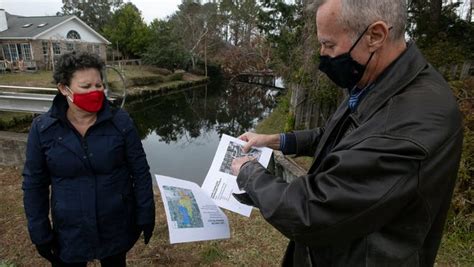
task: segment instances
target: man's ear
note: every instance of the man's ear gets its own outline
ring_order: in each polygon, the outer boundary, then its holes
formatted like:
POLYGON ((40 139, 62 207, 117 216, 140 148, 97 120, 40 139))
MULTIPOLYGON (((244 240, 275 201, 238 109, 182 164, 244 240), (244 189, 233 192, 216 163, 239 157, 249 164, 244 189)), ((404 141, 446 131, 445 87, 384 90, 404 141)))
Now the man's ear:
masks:
POLYGON ((388 38, 389 31, 389 27, 385 22, 381 21, 376 21, 378 22, 373 23, 368 30, 369 41, 368 45, 371 53, 377 50, 382 46, 384 45, 388 38))

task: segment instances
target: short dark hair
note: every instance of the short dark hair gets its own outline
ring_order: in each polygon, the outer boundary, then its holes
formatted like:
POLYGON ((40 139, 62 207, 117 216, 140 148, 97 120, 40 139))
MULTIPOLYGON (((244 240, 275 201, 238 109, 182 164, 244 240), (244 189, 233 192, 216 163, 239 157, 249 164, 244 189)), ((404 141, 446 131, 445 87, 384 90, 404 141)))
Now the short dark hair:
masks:
POLYGON ((81 70, 91 68, 97 69, 100 73, 102 79, 102 71, 105 65, 104 61, 94 54, 83 52, 75 53, 77 52, 71 52, 60 56, 54 70, 53 77, 56 84, 61 83, 69 86, 73 75, 77 70, 81 70))

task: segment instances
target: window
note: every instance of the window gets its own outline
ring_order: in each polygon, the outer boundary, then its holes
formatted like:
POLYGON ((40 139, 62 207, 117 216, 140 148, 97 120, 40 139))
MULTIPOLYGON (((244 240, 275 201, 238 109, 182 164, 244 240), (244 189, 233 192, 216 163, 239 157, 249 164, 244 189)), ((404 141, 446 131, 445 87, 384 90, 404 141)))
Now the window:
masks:
POLYGON ((47 41, 42 41, 42 50, 45 63, 48 63, 49 61, 49 46, 47 41))
POLYGON ((42 47, 43 55, 48 55, 49 53, 48 46, 48 42, 46 41, 42 41, 42 47))
POLYGON ((67 51, 71 51, 75 50, 75 44, 72 42, 68 42, 67 41, 66 46, 67 51))
POLYGON ((41 28, 47 25, 49 23, 42 23, 38 25, 37 28, 41 28))
POLYGON ((12 61, 12 59, 10 51, 9 46, 8 44, 4 44, 2 47, 3 49, 3 53, 5 57, 6 60, 12 61))
POLYGON ((11 59, 9 60, 15 61, 19 59, 19 56, 16 44, 10 44, 8 45, 9 47, 10 53, 11 55, 11 59))
POLYGON ((32 23, 29 23, 24 25, 23 24, 22 28, 27 28, 33 25, 32 23))
POLYGON ((93 53, 98 54, 100 54, 100 46, 96 44, 94 44, 93 47, 93 53))
POLYGON ((61 50, 60 43, 58 42, 53 42, 52 47, 53 45, 53 51, 54 55, 59 55, 61 54, 61 50))
POLYGON ((32 58, 31 47, 29 43, 23 43, 22 42, 21 47, 23 58, 25 60, 32 60, 32 58))
POLYGON ((78 32, 77 32, 73 30, 72 30, 68 32, 67 35, 67 39, 77 39, 77 40, 81 39, 81 38, 78 32))

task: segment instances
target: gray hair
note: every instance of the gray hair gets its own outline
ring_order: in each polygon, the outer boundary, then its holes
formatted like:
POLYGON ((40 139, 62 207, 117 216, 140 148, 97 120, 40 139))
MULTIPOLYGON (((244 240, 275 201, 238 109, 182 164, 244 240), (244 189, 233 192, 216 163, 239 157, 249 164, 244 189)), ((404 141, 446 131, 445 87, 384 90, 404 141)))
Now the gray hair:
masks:
MULTIPOLYGON (((407 22, 407 0, 341 0, 341 16, 340 20, 343 25, 349 28, 353 32, 353 37, 357 37, 359 35, 371 24, 377 21, 385 21, 391 29, 391 39, 396 40, 405 39, 405 29, 407 22)), ((320 6, 329 0, 308 0, 309 3, 307 7, 308 10, 315 13, 320 6)))

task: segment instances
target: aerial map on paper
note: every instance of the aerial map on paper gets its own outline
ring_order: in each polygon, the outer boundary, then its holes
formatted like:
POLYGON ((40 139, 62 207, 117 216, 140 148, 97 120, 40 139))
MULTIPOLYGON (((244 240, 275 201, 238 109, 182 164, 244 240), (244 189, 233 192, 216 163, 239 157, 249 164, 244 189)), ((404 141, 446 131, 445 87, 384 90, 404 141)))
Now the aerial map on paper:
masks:
POLYGON ((248 153, 245 153, 241 150, 246 143, 242 140, 225 134, 223 134, 220 141, 211 166, 201 187, 203 190, 218 206, 248 217, 250 216, 252 210, 252 206, 243 204, 236 200, 233 195, 235 193, 244 193, 239 189, 236 176, 232 174, 231 167, 234 159, 245 156, 249 156, 255 159, 264 167, 268 166, 272 153, 272 149, 265 147, 252 147, 248 153))
POLYGON ((225 155, 220 168, 220 171, 232 175, 231 167, 233 159, 245 156, 250 156, 256 159, 257 160, 259 160, 262 153, 262 151, 257 149, 253 148, 247 153, 243 153, 242 149, 243 145, 230 141, 228 146, 227 147, 225 155))
POLYGON ((171 219, 174 223, 174 228, 199 228, 203 227, 203 221, 201 217, 201 213, 195 198, 191 190, 186 189, 178 187, 170 186, 163 186, 171 217, 171 219))

